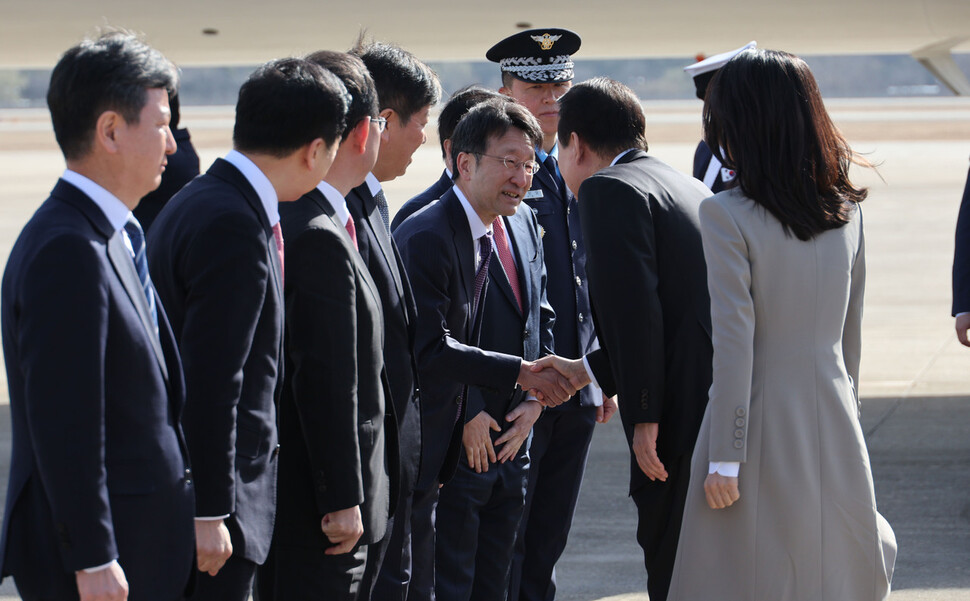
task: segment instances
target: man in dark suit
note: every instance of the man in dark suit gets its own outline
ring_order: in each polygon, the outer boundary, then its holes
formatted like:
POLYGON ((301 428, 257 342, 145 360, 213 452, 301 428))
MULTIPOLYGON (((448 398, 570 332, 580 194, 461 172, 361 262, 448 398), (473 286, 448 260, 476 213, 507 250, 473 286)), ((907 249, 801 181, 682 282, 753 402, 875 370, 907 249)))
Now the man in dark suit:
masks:
MULTIPOLYGON (((701 140, 696 148, 693 163, 692 172, 694 177, 702 182, 715 193, 733 187, 736 183, 736 174, 734 170, 725 168, 713 153, 705 141, 701 140)), ((684 68, 685 72, 692 77, 696 91, 696 95, 701 101, 705 100, 708 85, 720 68, 735 56, 743 51, 757 46, 756 42, 752 41, 740 48, 702 59, 684 68)))
POLYGON ((325 599, 354 601, 367 596, 358 594, 370 546, 383 538, 397 487, 397 436, 382 355, 384 326, 379 293, 356 247, 356 226, 343 197, 364 179, 377 158, 382 123, 377 121, 378 105, 373 82, 361 60, 346 53, 320 51, 306 58, 339 76, 351 96, 345 133, 333 164, 321 184, 298 200, 280 206, 282 230, 287 241, 285 298, 286 308, 285 383, 280 406, 280 441, 278 513, 274 543, 275 596, 279 600, 325 599))
MULTIPOLYGON (((417 495, 429 496, 433 514, 440 483, 448 490, 459 459, 455 441, 461 441, 466 459, 453 498, 448 491, 447 524, 439 530, 444 538, 435 553, 441 579, 434 588, 444 598, 503 598, 514 536, 523 499, 524 454, 518 452, 539 410, 535 402, 522 403, 508 415, 514 426, 493 441, 489 431, 499 429, 497 421, 523 397, 516 387, 539 391, 550 404, 560 404, 576 391, 554 371, 533 372, 526 356, 535 356, 550 344, 551 311, 542 309, 542 269, 536 264, 541 247, 532 216, 508 228, 516 233, 521 269, 528 272, 528 300, 523 296, 521 279, 504 276, 510 269, 497 270, 524 300, 513 317, 503 310, 504 299, 486 300, 485 292, 491 254, 499 265, 515 259, 503 256, 502 245, 492 254, 491 230, 498 216, 513 216, 528 188, 536 166, 533 148, 542 136, 535 119, 521 104, 492 100, 474 107, 460 122, 452 139, 452 159, 456 175, 455 186, 438 201, 412 216, 395 232, 418 305, 418 342, 416 348, 423 389, 422 408, 425 443, 417 495), (486 305, 495 302, 494 319, 516 324, 522 338, 497 332, 482 333, 486 305), (473 507, 469 523, 461 526, 462 532, 444 531, 459 528, 462 497, 473 507), (475 478, 498 458, 511 463, 508 470, 497 466, 492 477, 475 478), (483 335, 493 346, 504 347, 507 352, 487 350, 480 345, 483 335), (489 547, 489 534, 498 536, 505 549, 489 547), (487 390, 489 395, 471 395, 468 385, 487 390), (491 494, 500 483, 506 490, 491 494)), ((433 592, 412 587, 410 598, 434 598, 433 592)), ((492 286, 495 296, 504 294, 498 283, 492 286)))
POLYGON ((423 129, 427 123, 429 109, 441 96, 437 77, 431 69, 405 50, 388 44, 375 43, 368 45, 360 45, 351 52, 362 59, 374 80, 378 95, 380 118, 386 119, 386 127, 381 133, 378 160, 364 183, 354 188, 346 197, 347 206, 356 224, 359 251, 380 293, 384 318, 384 360, 400 434, 400 458, 401 476, 399 501, 388 529, 391 535, 369 549, 375 557, 369 561, 362 585, 365 590, 374 590, 373 598, 381 600, 405 600, 412 579, 418 579, 423 565, 430 565, 433 557, 433 545, 426 543, 423 551, 412 553, 411 517, 412 513, 412 495, 421 464, 422 430, 417 369, 414 362, 415 327, 417 319, 414 299, 397 247, 388 230, 387 202, 379 182, 392 180, 404 173, 414 152, 425 140, 423 129))
POLYGON ((275 513, 277 437, 275 404, 279 390, 283 326, 282 238, 278 224, 278 203, 295 200, 318 184, 333 160, 346 111, 346 90, 336 77, 316 65, 299 59, 283 59, 261 66, 240 89, 233 136, 234 150, 189 184, 167 204, 154 223, 148 259, 161 297, 169 311, 184 361, 187 399, 183 422, 195 471, 197 496, 196 533, 200 574, 193 598, 247 601, 257 565, 265 560, 271 543, 275 513))
MULTIPOLYGON (((579 50, 582 41, 576 33, 563 29, 535 29, 517 33, 495 44, 486 54, 486 58, 500 64, 502 79, 500 91, 526 106, 539 121, 544 136, 535 149, 540 167, 524 200, 535 212, 542 230, 548 281, 548 296, 556 314, 554 333, 557 355, 576 359, 596 348, 596 340, 589 308, 588 285, 586 278, 586 255, 575 198, 562 179, 557 163, 559 148, 557 143, 558 99, 571 87, 574 71, 571 55, 579 50)), ((581 485, 594 426, 597 420, 607 422, 617 406, 593 387, 587 387, 567 403, 544 412, 535 426, 530 448, 531 466, 526 508, 517 540, 510 586, 509 601, 551 601, 555 596, 555 565, 565 548, 581 485), (542 508, 533 514, 531 506, 542 508)))
POLYGON ((438 136, 445 167, 440 178, 425 190, 409 200, 397 211, 391 223, 392 232, 411 215, 432 202, 440 198, 453 184, 453 168, 450 155, 450 139, 459 121, 470 108, 479 103, 491 98, 500 97, 498 93, 473 84, 454 93, 440 112, 438 120, 438 136))
POLYGON ((178 94, 170 96, 170 107, 172 116, 170 125, 176 144, 176 152, 169 157, 160 186, 142 198, 133 212, 147 235, 155 219, 168 200, 190 181, 200 173, 200 160, 192 143, 188 129, 178 127, 180 120, 180 104, 178 94))
POLYGON ((970 328, 970 172, 968 177, 961 204, 958 217, 956 231, 954 259, 952 274, 953 293, 952 314, 955 318, 955 327, 958 339, 965 346, 970 346, 968 335, 970 328))
POLYGON ((707 400, 711 377, 710 305, 698 219, 698 204, 711 193, 704 185, 646 154, 645 119, 638 99, 627 86, 600 77, 578 85, 560 100, 560 164, 568 186, 578 190, 579 212, 587 245, 590 292, 601 347, 583 360, 607 394, 617 393, 626 434, 632 451, 630 491, 639 511, 638 542, 643 547, 650 600, 663 601, 667 594, 688 484, 691 454, 707 400))
POLYGON ((181 365, 169 323, 150 280, 144 258, 144 237, 131 213, 141 197, 159 184, 167 157, 176 147, 169 128, 169 96, 176 88, 177 70, 159 53, 128 34, 111 33, 68 49, 52 72, 48 100, 55 134, 68 166, 52 192, 24 228, 10 254, 2 281, 2 332, 12 418, 13 446, 0 552, 2 575, 13 575, 22 599, 121 599, 171 601, 181 598, 191 573, 193 550, 193 483, 185 445, 178 422, 184 399, 181 365))

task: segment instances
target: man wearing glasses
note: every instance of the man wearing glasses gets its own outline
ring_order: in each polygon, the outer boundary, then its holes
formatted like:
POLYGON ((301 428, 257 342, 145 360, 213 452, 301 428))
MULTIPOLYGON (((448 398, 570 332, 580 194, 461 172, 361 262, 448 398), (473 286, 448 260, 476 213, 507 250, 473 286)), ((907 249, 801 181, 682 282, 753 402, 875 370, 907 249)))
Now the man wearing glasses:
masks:
MULTIPOLYGON (((416 356, 421 380, 425 453, 416 498, 436 503, 435 594, 438 599, 473 599, 504 601, 516 531, 523 507, 529 466, 526 441, 542 407, 530 393, 536 393, 549 405, 560 404, 576 392, 555 370, 532 372, 532 361, 551 353, 554 315, 545 297, 545 268, 538 224, 532 211, 518 209, 537 168, 533 150, 542 138, 536 119, 522 105, 494 99, 472 108, 458 125, 450 141, 455 184, 441 199, 405 221, 395 232, 418 307, 416 356), (453 448, 440 442, 460 439, 459 453, 446 453, 453 448)), ((410 599, 432 599, 431 591, 412 585, 410 599)))
MULTIPOLYGON (((577 34, 563 28, 525 30, 504 39, 487 51, 486 58, 501 65, 502 87, 498 90, 523 104, 537 119, 544 135, 535 150, 540 167, 523 201, 535 212, 542 230, 548 281, 548 296, 556 314, 554 333, 556 354, 569 358, 578 358, 598 347, 591 317, 586 274, 586 252, 581 231, 576 197, 564 182, 558 166, 557 128, 559 121, 558 99, 569 91, 575 73, 571 56, 579 50, 582 41, 577 34)), ((529 489, 516 547, 511 577, 509 601, 552 601, 556 595, 554 567, 564 549, 576 505, 595 423, 608 421, 617 408, 614 400, 605 400, 597 387, 589 385, 560 407, 545 412, 535 425, 529 451, 531 461, 529 489)))

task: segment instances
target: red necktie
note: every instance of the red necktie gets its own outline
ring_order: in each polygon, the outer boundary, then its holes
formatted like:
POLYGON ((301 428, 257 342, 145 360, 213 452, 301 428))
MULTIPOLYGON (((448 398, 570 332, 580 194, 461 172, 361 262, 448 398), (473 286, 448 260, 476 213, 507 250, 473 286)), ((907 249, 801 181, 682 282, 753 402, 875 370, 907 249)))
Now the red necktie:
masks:
POLYGON ((503 227, 501 217, 497 217, 493 222, 493 230, 495 242, 499 257, 510 284, 512 290, 521 311, 523 310, 523 305, 517 271, 503 227))
POLYGON ((279 222, 273 225, 273 232, 279 257, 281 272, 281 283, 283 282, 284 276, 284 242, 281 227, 279 222))
POLYGON ((345 227, 355 248, 359 251, 357 239, 356 230, 353 218, 350 214, 348 216, 345 227))

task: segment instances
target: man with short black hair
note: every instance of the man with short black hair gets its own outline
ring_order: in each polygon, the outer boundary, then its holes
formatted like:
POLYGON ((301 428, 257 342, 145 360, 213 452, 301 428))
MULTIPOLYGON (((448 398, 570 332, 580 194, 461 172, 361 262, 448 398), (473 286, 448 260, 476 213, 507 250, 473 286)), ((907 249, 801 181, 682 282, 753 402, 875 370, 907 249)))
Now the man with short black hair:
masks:
POLYGON ((384 543, 386 551, 380 554, 381 546, 372 544, 373 553, 384 556, 383 561, 369 562, 363 586, 371 586, 376 581, 374 600, 405 599, 410 582, 420 578, 423 562, 431 562, 431 546, 425 552, 412 554, 411 521, 412 505, 411 498, 421 463, 423 436, 417 371, 414 360, 416 310, 411 288, 395 243, 389 232, 389 210, 380 182, 392 180, 405 172, 413 154, 425 140, 424 131, 430 108, 441 96, 440 84, 434 72, 410 53, 396 46, 380 43, 365 44, 361 41, 351 52, 363 61, 372 77, 378 94, 380 117, 386 120, 377 161, 364 183, 355 187, 346 197, 347 206, 356 224, 359 251, 380 293, 385 325, 384 358, 393 403, 399 426, 401 479, 400 499, 389 528, 391 535, 384 543), (373 572, 373 567, 380 567, 379 575, 373 572))
POLYGON ((63 55, 52 72, 48 99, 55 135, 68 165, 49 197, 27 223, 9 255, 2 283, 3 345, 9 391, 13 444, 0 554, 0 574, 12 575, 23 600, 67 599, 120 601, 125 598, 170 601, 181 598, 192 570, 194 485, 179 419, 184 400, 181 363, 166 313, 156 294, 144 259, 144 233, 131 211, 145 194, 157 187, 175 143, 169 128, 169 97, 177 87, 177 70, 165 57, 130 34, 115 32, 78 44, 63 55))
POLYGON ((347 93, 342 83, 332 74, 302 59, 278 59, 258 68, 240 89, 233 135, 234 149, 179 192, 164 208, 154 223, 148 259, 160 294, 169 311, 185 364, 186 402, 184 425, 194 466, 197 495, 196 532, 199 570, 194 599, 247 601, 257 566, 265 561, 271 542, 276 509, 277 431, 275 406, 280 392, 283 328, 283 243, 277 203, 295 200, 318 184, 333 161, 346 116, 347 93))
POLYGON ((469 109, 483 101, 494 98, 506 98, 505 96, 477 85, 470 85, 454 93, 442 109, 438 119, 438 136, 445 167, 439 180, 422 192, 409 200, 397 211, 391 223, 392 232, 411 215, 430 203, 440 198, 453 184, 453 169, 450 153, 451 146, 450 139, 461 118, 466 114, 469 109))
MULTIPOLYGON (((485 58, 500 64, 502 80, 500 91, 524 105, 539 121, 544 136, 535 149, 540 168, 524 201, 536 214, 542 230, 548 281, 548 296, 556 314, 554 333, 556 355, 575 359, 596 348, 596 338, 590 313, 586 269, 586 254, 575 197, 559 174, 557 134, 559 107, 556 101, 571 88, 574 71, 572 57, 580 48, 581 38, 573 31, 557 28, 523 30, 506 38, 488 50, 485 58)), ((595 387, 586 387, 563 406, 545 411, 535 424, 530 449, 531 466, 526 508, 520 525, 510 583, 510 601, 550 601, 555 597, 555 566, 565 547, 579 495, 594 427, 597 421, 606 422, 616 410, 615 401, 605 400, 595 387)))
POLYGON ((650 600, 664 601, 671 577, 690 473, 690 459, 706 404, 712 373, 710 304, 698 218, 699 203, 711 193, 703 184, 646 154, 645 120, 639 99, 629 88, 613 80, 598 78, 579 84, 560 100, 560 165, 567 184, 577 191, 582 227, 587 246, 590 296, 601 348, 572 363, 585 377, 592 376, 608 395, 618 394, 624 428, 632 452, 630 490, 639 512, 637 539, 644 552, 650 600))
POLYGON ((395 506, 398 474, 396 426, 382 358, 383 318, 379 294, 357 249, 356 225, 343 198, 354 186, 359 185, 376 161, 383 124, 377 121, 378 103, 374 83, 360 59, 347 53, 319 51, 306 58, 338 76, 350 94, 347 125, 333 164, 317 187, 294 202, 280 206, 281 222, 287 244, 285 285, 286 315, 285 382, 280 404, 280 443, 278 507, 274 546, 276 600, 311 598, 353 601, 369 597, 360 584, 368 561, 375 557, 370 548, 384 539, 388 519, 395 506))
POLYGON ((515 532, 523 504, 528 456, 522 446, 540 410, 536 402, 526 398, 527 391, 538 391, 551 406, 563 402, 576 392, 554 369, 534 373, 531 361, 551 351, 553 313, 544 298, 545 279, 538 226, 531 211, 523 211, 519 221, 499 219, 515 215, 537 166, 533 149, 542 137, 537 121, 522 105, 495 99, 475 106, 460 122, 450 140, 456 183, 440 200, 408 219, 395 231, 418 304, 418 342, 416 349, 422 384, 425 445, 420 482, 415 497, 443 522, 439 530, 431 518, 428 526, 440 536, 435 551, 434 592, 412 586, 411 599, 504 599, 515 532), (498 425, 498 419, 513 425, 506 430, 498 425), (511 332, 483 331, 487 329, 515 329, 511 332), (493 253, 492 231, 498 235, 493 253), (522 271, 524 278, 508 275, 522 271))

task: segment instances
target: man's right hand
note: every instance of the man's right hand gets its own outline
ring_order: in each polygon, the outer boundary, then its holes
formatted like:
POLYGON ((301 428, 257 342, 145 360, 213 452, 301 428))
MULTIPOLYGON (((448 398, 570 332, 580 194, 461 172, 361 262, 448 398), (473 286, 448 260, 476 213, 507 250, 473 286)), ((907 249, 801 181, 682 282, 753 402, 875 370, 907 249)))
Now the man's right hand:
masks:
POLYGON ((80 571, 76 572, 76 583, 79 591, 80 601, 124 601, 128 599, 129 587, 125 575, 119 564, 115 561, 105 568, 91 573, 80 571))
POLYGON ((352 550, 363 533, 363 525, 359 505, 349 508, 335 511, 325 514, 321 521, 321 530, 334 545, 326 549, 325 553, 329 555, 345 554, 352 550))
POLYGON ((535 363, 523 360, 520 367, 520 372, 517 384, 524 390, 533 391, 539 402, 546 406, 555 407, 567 401, 576 393, 577 389, 569 380, 555 369, 543 369, 539 371, 534 371, 533 367, 535 363))
POLYGON ((464 446, 469 467, 477 473, 487 472, 489 463, 496 463, 496 454, 490 436, 490 430, 501 431, 500 425, 486 412, 482 411, 464 425, 462 440, 464 446))
POLYGON ((196 519, 195 523, 197 554, 197 563, 199 571, 205 572, 214 577, 233 553, 229 532, 225 525, 223 520, 204 520, 196 519))
POLYGON ((968 339, 968 329, 970 329, 970 313, 962 313, 955 318, 955 327, 958 339, 962 345, 970 347, 970 339, 968 339))

